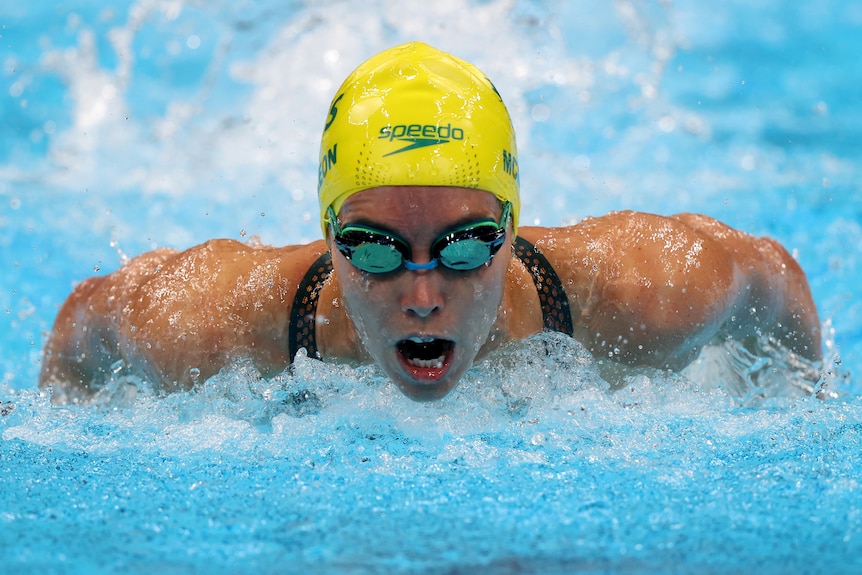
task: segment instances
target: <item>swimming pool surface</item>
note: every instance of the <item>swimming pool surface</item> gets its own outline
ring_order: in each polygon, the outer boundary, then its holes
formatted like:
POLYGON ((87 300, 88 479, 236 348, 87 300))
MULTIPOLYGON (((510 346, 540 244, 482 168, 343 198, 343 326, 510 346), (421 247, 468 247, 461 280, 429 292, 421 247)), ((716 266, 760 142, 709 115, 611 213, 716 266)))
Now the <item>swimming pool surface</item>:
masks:
POLYGON ((856 2, 540 1, 332 2, 139 0, 7 3, 0 5, 0 264, 0 573, 862 573, 862 261, 862 67, 862 5, 856 2), (518 131, 525 224, 560 225, 619 209, 704 212, 750 233, 775 237, 791 251, 806 271, 822 316, 826 356, 817 399, 801 393, 780 352, 746 374, 752 361, 731 345, 714 349, 681 374, 636 369, 610 378, 607 368, 566 337, 543 334, 477 365, 452 395, 434 404, 416 404, 401 396, 377 369, 332 366, 300 357, 293 370, 267 381, 240 359, 195 392, 155 398, 143 383, 119 375, 95 406, 58 408, 36 386, 45 335, 73 284, 153 247, 185 248, 215 236, 285 245, 319 238, 315 192, 318 137, 331 96, 346 74, 371 54, 408 40, 421 40, 474 62, 492 78, 509 105, 518 131))

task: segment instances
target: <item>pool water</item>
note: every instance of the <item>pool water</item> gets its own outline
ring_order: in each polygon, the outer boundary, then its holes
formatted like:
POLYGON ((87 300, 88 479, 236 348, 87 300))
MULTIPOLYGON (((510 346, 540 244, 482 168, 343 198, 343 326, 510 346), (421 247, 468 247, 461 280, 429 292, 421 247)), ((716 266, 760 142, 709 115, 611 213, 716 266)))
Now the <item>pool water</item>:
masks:
POLYGON ((81 1, 0 5, 0 126, 0 402, 0 573, 560 573, 583 572, 644 573, 856 573, 862 570, 862 206, 862 107, 862 5, 834 0, 809 3, 770 1, 540 1, 336 2, 81 1), (43 344, 59 307, 77 281, 118 268, 129 257, 155 247, 185 248, 215 236, 286 245, 319 238, 315 192, 318 137, 330 98, 345 75, 368 56, 393 44, 419 39, 472 61, 492 78, 510 107, 519 137, 524 224, 561 225, 617 209, 707 213, 750 233, 775 237, 792 252, 807 272, 822 317, 826 357, 815 397, 800 391, 801 381, 779 350, 757 363, 731 344, 712 349, 682 373, 613 369, 564 336, 549 333, 506 349, 472 369, 457 390, 440 402, 419 405, 403 397, 376 368, 329 365, 299 356, 294 368, 268 381, 240 358, 194 392, 161 397, 120 371, 92 407, 55 407, 36 386, 43 344))

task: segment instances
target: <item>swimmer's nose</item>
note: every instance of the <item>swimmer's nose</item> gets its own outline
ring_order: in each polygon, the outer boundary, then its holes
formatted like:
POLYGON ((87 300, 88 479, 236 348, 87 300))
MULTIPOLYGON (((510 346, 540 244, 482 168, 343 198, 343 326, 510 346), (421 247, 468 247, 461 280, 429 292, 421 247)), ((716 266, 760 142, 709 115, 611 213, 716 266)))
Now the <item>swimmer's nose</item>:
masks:
POLYGON ((409 314, 413 314, 421 318, 425 318, 442 310, 444 303, 443 293, 438 283, 439 275, 428 270, 408 273, 410 283, 402 300, 402 310, 409 314))

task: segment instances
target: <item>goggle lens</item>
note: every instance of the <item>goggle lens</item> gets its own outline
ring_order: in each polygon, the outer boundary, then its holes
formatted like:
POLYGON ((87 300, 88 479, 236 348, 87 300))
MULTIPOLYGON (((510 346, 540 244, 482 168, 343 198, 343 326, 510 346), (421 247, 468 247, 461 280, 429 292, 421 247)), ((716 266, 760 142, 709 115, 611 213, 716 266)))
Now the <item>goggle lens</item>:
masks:
POLYGON ((353 250, 352 255, 349 259, 353 265, 362 270, 371 273, 389 273, 401 267, 404 258, 402 254, 392 246, 375 243, 364 243, 353 250))
POLYGON ((505 237, 505 231, 492 226, 482 225, 485 230, 466 230, 458 234, 453 234, 443 239, 446 243, 436 250, 436 256, 442 265, 450 269, 465 271, 475 269, 483 265, 492 259, 499 249, 505 237))

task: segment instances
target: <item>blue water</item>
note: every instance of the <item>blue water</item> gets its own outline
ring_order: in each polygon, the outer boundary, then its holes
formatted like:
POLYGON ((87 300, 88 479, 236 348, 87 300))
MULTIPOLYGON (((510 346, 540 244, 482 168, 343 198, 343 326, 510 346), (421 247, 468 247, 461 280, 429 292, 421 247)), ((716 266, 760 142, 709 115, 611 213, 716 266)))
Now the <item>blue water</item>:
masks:
POLYGON ((0 573, 573 573, 858 573, 862 568, 862 165, 857 149, 862 137, 862 4, 837 0, 697 2, 558 1, 310 2, 83 1, 0 4, 0 262, 0 573), (525 222, 558 225, 619 209, 703 212, 754 234, 774 236, 792 251, 808 274, 824 326, 823 400, 801 395, 778 356, 753 380, 740 376, 741 351, 718 348, 681 374, 634 370, 613 376, 572 340, 549 334, 508 349, 473 369, 452 396, 432 405, 410 403, 373 367, 354 369, 300 358, 294 370, 267 381, 240 359, 193 393, 154 397, 144 383, 119 376, 95 406, 56 408, 36 386, 45 334, 75 281, 118 268, 126 258, 155 247, 184 248, 215 236, 287 244, 317 239, 315 186, 318 135, 332 92, 355 64, 385 47, 417 38, 479 64, 506 98, 519 132, 525 222))

